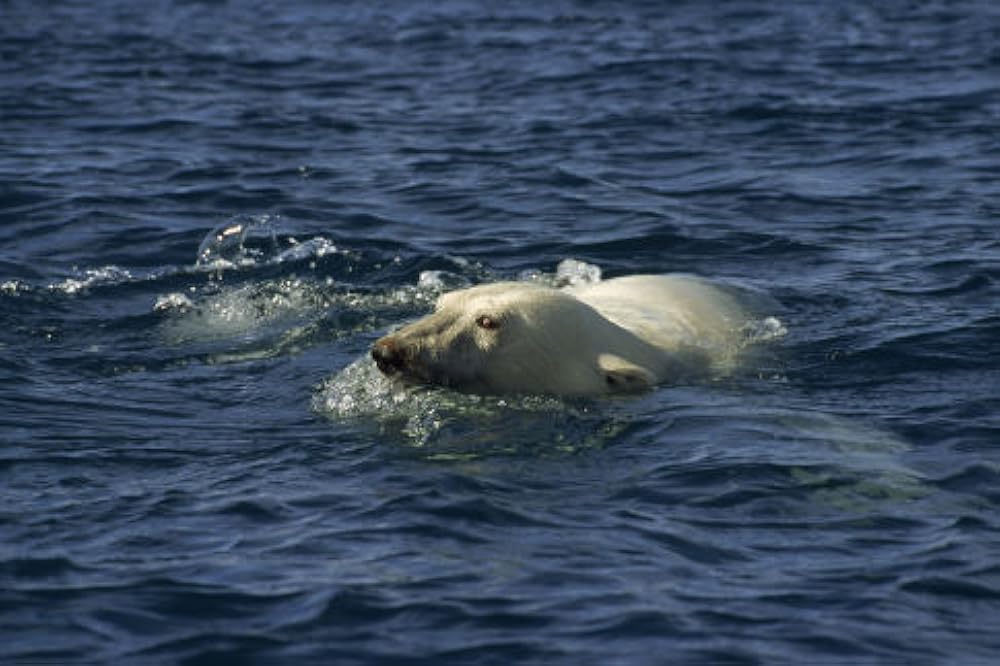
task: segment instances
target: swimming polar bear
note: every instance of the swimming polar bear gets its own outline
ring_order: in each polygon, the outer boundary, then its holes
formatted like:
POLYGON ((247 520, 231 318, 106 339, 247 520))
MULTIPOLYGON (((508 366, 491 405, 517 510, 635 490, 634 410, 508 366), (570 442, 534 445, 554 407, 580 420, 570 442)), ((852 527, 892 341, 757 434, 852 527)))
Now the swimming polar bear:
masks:
POLYGON ((733 290, 686 275, 644 275, 618 278, 560 289, 524 282, 499 282, 451 292, 440 296, 435 312, 376 341, 370 352, 381 373, 413 382, 441 385, 472 393, 540 393, 575 396, 641 391, 663 381, 674 381, 707 374, 739 346, 741 328, 750 318, 733 290))

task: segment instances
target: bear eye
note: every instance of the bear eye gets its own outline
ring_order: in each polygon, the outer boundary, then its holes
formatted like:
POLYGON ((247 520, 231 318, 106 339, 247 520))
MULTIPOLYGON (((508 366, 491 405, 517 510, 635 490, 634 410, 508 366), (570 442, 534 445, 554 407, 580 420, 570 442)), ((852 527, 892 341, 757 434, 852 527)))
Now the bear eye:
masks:
POLYGON ((476 324, 481 328, 488 330, 495 330, 499 328, 500 324, 497 319, 488 315, 481 315, 476 320, 476 324))

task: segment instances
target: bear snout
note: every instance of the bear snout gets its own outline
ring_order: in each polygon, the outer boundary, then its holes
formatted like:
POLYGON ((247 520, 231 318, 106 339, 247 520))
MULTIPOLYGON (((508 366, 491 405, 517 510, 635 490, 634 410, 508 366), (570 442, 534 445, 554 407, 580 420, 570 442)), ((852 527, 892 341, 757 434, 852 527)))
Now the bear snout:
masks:
POLYGON ((371 351, 371 355, 379 370, 385 374, 395 374, 401 372, 404 368, 406 364, 406 355, 397 340, 390 336, 386 336, 376 341, 373 346, 371 351))

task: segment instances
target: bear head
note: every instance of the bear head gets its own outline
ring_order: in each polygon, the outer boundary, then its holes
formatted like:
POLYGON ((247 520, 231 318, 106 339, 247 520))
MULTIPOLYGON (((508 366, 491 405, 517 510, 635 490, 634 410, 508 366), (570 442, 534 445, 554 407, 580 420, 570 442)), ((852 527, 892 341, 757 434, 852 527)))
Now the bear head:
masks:
POLYGON ((383 374, 412 382, 434 384, 474 393, 543 393, 563 395, 581 395, 640 390, 653 385, 656 376, 637 360, 650 351, 634 335, 612 323, 588 305, 566 292, 530 283, 501 282, 447 293, 440 297, 433 313, 378 340, 372 347, 372 357, 383 374))

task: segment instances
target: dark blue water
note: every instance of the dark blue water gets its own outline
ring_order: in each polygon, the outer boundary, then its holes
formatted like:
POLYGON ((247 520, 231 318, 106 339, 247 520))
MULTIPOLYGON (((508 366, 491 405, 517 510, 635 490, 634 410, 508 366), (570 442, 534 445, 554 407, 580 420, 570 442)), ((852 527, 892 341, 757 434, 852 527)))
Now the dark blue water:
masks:
POLYGON ((551 663, 788 662, 984 663, 1000 657, 1000 14, 993 2, 435 3, 7 1, 0 2, 0 656, 3 663, 551 663), (423 312, 445 289, 499 279, 549 279, 563 259, 579 274, 690 272, 763 290, 781 302, 780 325, 732 375, 615 400, 566 401, 544 396, 494 397, 393 389, 375 373, 364 352, 380 333, 423 312))

